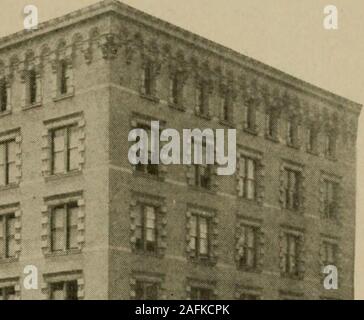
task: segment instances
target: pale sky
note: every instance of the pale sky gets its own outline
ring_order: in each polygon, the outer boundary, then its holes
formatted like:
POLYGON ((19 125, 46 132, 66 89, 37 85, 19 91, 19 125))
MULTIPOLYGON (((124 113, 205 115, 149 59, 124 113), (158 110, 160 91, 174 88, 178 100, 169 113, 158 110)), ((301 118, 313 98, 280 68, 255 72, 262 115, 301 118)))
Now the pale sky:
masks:
MULTIPOLYGON (((125 0, 123 2, 235 50, 318 86, 363 104, 364 99, 364 0, 230 0, 226 1, 218 0, 125 0), (328 31, 323 28, 324 7, 330 4, 336 5, 339 12, 339 30, 328 31)), ((38 6, 40 22, 44 21, 97 2, 97 0, 0 0, 0 36, 6 35, 21 30, 23 26, 23 9, 25 5, 32 4, 38 6)), ((358 140, 358 184, 357 233, 356 298, 364 300, 364 250, 362 246, 364 239, 364 116, 361 116, 358 140)))

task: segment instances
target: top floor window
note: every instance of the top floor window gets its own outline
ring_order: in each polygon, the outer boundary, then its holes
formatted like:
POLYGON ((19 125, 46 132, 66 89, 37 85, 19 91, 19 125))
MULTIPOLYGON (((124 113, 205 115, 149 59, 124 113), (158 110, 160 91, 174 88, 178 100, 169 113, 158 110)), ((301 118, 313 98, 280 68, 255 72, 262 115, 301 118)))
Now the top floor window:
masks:
POLYGON ((232 97, 232 93, 228 90, 226 90, 223 94, 221 98, 221 119, 226 122, 232 122, 233 118, 233 114, 232 97))
POLYGON ((5 78, 1 78, 0 81, 0 112, 3 112, 7 110, 8 104, 8 100, 7 85, 6 80, 5 78))
POLYGON ((312 125, 307 128, 306 135, 306 150, 309 152, 313 153, 317 152, 317 132, 312 125))
POLYGON ((287 122, 287 128, 286 137, 287 145, 293 147, 297 147, 298 141, 298 127, 297 123, 295 119, 289 118, 287 122))
POLYGON ((335 134, 331 133, 327 133, 325 136, 325 156, 328 158, 335 158, 336 154, 336 138, 335 134))
POLYGON ((148 61, 145 61, 142 67, 141 74, 141 91, 144 95, 153 97, 156 96, 157 82, 157 80, 156 63, 150 60, 146 60, 148 61))
POLYGON ((28 104, 32 105, 36 103, 37 101, 38 86, 37 81, 37 75, 35 69, 29 69, 27 73, 27 88, 28 104))
POLYGON ((175 72, 172 76, 170 80, 170 95, 169 93, 170 98, 170 102, 175 106, 183 107, 183 83, 182 78, 181 80, 182 74, 179 72, 175 72))
POLYGON ((195 90, 196 90, 196 109, 198 113, 199 114, 207 116, 209 115, 209 97, 208 88, 206 83, 203 82, 198 84, 195 90))
POLYGON ((61 95, 67 94, 69 90, 69 80, 68 69, 68 65, 66 60, 61 60, 59 63, 59 91, 61 95))
POLYGON ((278 132, 279 120, 278 116, 277 111, 273 110, 269 110, 266 114, 266 136, 271 139, 276 140, 278 139, 278 132))
POLYGON ((245 119, 244 128, 252 132, 255 132, 256 130, 256 111, 255 107, 252 103, 248 103, 245 108, 245 119))

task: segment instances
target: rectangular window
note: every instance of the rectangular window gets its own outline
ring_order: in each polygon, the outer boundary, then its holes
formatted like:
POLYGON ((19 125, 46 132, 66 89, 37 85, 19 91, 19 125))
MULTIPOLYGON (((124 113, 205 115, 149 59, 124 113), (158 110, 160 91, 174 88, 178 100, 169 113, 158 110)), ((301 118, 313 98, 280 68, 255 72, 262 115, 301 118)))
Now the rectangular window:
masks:
POLYGON ((153 96, 155 93, 155 77, 153 65, 152 61, 146 61, 146 62, 142 69, 142 93, 148 96, 153 96))
POLYGON ((61 95, 66 94, 68 94, 67 93, 69 89, 69 83, 68 68, 67 61, 63 60, 62 59, 59 63, 59 90, 61 95))
POLYGON ((7 90, 7 86, 5 78, 1 78, 0 81, 0 112, 3 112, 7 110, 8 101, 7 90))
POLYGON ((211 218, 200 215, 192 215, 190 219, 190 249, 193 250, 194 254, 196 258, 204 259, 208 259, 210 257, 211 245, 211 218))
POLYGON ((338 197, 338 184, 334 182, 326 180, 324 182, 324 214, 325 218, 331 219, 335 219, 337 214, 337 209, 338 205, 337 201, 338 197))
POLYGON ((170 98, 173 105, 179 105, 182 103, 181 94, 181 87, 178 73, 174 73, 170 81, 170 98))
POLYGON ((53 208, 51 214, 51 251, 54 252, 65 251, 79 248, 78 247, 77 237, 78 229, 78 208, 77 203, 68 203, 53 208))
POLYGON ((58 282, 50 283, 50 299, 53 300, 78 300, 78 287, 77 280, 73 280, 71 281, 62 281, 58 282))
POLYGON ((157 252, 157 208, 152 206, 145 205, 141 205, 139 212, 136 218, 136 249, 146 252, 157 252))
POLYGON ((195 175, 195 186, 209 190, 211 189, 211 173, 212 169, 210 165, 194 165, 195 175))
MULTIPOLYGON (((148 143, 148 164, 146 165, 140 163, 135 166, 136 171, 155 176, 159 176, 159 168, 158 164, 152 164, 151 162, 152 152, 151 147, 151 143, 148 143)), ((148 141, 150 141, 151 137, 151 130, 150 126, 142 124, 138 124, 137 128, 138 128, 142 129, 146 131, 148 136, 148 141)), ((138 143, 139 141, 139 136, 137 141, 138 143)))
POLYGON ((16 256, 15 249, 15 223, 16 219, 14 214, 8 214, 4 215, 0 215, 0 259, 5 259, 12 258, 16 256))
POLYGON ((285 186, 285 207, 288 209, 294 210, 299 209, 300 205, 300 173, 301 172, 288 169, 285 169, 285 178, 284 176, 285 182, 284 180, 285 186))
POLYGON ((199 111, 199 113, 203 115, 208 115, 209 113, 209 109, 208 111, 209 105, 208 100, 207 85, 203 83, 202 83, 198 85, 196 89, 196 106, 199 111))
POLYGON ((195 287, 191 287, 190 299, 193 300, 213 300, 214 294, 212 289, 207 288, 195 287))
POLYGON ((278 119, 275 113, 276 112, 271 111, 267 113, 266 114, 266 136, 272 139, 277 139, 278 131, 278 119))
POLYGON ((239 196, 250 200, 254 200, 256 197, 256 161, 252 159, 245 157, 244 157, 240 159, 239 176, 239 196))
POLYGON ((16 183, 16 144, 15 140, 12 140, 0 143, 0 185, 5 186, 11 184, 16 183))
POLYGON ((300 249, 301 251, 300 244, 300 237, 301 236, 289 233, 285 233, 283 241, 283 264, 282 262, 283 269, 283 273, 292 276, 298 276, 299 272, 299 267, 300 249))
POLYGON ((323 253, 322 262, 323 266, 325 266, 332 265, 337 267, 337 253, 338 249, 337 244, 326 241, 324 241, 322 245, 323 245, 323 253))
POLYGON ((251 131, 255 131, 256 129, 256 113, 255 108, 253 104, 248 104, 245 109, 245 129, 247 129, 251 131))
POLYGON ((290 146, 295 147, 297 144, 297 140, 298 128, 295 120, 293 119, 288 119, 287 124, 287 134, 286 132, 287 145, 290 146))
POLYGON ((0 288, 0 300, 15 300, 15 287, 13 286, 7 286, 9 287, 4 287, 0 288))
POLYGON ((140 281, 136 281, 136 292, 135 299, 138 300, 158 300, 159 286, 159 284, 155 282, 140 281))
POLYGON ((36 72, 34 69, 30 69, 28 72, 28 101, 31 106, 37 102, 37 89, 38 91, 37 84, 37 77, 36 72))
POLYGON ((325 135, 325 153, 326 157, 330 158, 334 158, 336 154, 336 138, 334 134, 330 133, 325 135))
POLYGON ((314 129, 313 127, 309 127, 306 132, 306 150, 309 152, 316 152, 317 150, 317 133, 314 129))
POLYGON ((79 166, 79 156, 78 147, 79 131, 78 126, 74 125, 57 129, 51 131, 52 147, 52 166, 51 170, 52 174, 56 174, 65 173, 72 171, 78 170, 79 166))
POLYGON ((223 122, 224 121, 230 122, 232 119, 232 101, 231 92, 228 91, 224 93, 221 99, 222 118, 223 122))
POLYGON ((241 234, 239 241, 239 266, 242 268, 254 269, 257 268, 258 262, 258 254, 259 232, 259 228, 251 226, 242 226, 241 234))

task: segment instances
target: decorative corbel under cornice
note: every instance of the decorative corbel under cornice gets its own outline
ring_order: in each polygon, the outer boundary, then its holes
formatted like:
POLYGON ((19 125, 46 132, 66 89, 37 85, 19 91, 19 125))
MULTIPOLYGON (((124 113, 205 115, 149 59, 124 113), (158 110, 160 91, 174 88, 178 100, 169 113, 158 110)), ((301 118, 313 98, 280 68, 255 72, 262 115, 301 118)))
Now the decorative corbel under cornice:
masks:
POLYGON ((118 52, 119 46, 116 40, 116 36, 113 34, 108 34, 101 37, 100 46, 100 47, 102 51, 102 55, 105 60, 110 60, 115 58, 118 52))

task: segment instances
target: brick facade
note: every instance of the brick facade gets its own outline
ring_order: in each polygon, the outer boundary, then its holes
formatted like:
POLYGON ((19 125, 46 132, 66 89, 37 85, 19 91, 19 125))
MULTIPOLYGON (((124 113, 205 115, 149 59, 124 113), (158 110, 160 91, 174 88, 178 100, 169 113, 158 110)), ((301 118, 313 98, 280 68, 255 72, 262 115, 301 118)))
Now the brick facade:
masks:
POLYGON ((7 107, 0 115, 0 142, 13 135, 17 146, 15 182, 1 187, 0 214, 16 213, 16 256, 0 259, 0 286, 16 283, 15 297, 26 299, 48 299, 55 283, 75 283, 78 299, 129 299, 139 297, 148 284, 150 290, 158 290, 158 298, 185 299, 196 293, 219 299, 233 299, 241 297, 268 299, 288 299, 353 298, 355 221, 356 137, 360 105, 313 86, 214 43, 114 1, 103 2, 41 25, 38 31, 22 32, 0 39, 0 75, 7 83, 7 107), (246 174, 238 167, 234 176, 218 176, 213 168, 210 190, 194 186, 191 166, 159 166, 157 175, 140 172, 128 162, 128 132, 142 122, 147 122, 158 119, 164 127, 177 129, 210 128, 237 128, 238 159, 253 159, 255 166, 255 196, 248 200, 240 189, 246 174), (76 249, 53 253, 50 249, 53 210, 68 203, 78 208, 76 249), (77 150, 75 168, 58 175, 52 172, 53 129, 76 126, 77 139, 69 143, 77 150), (157 254, 136 250, 139 204, 155 207, 157 235, 157 254), (208 259, 196 259, 191 248, 191 218, 195 213, 209 220, 209 251, 208 259), (325 291, 322 284, 323 243, 335 243, 340 282, 338 291, 325 291), (35 265, 39 271, 39 290, 26 290, 21 286, 25 265, 35 265), (297 247, 297 265, 290 266, 286 245, 287 233, 297 247), (286 169, 297 172, 299 199, 287 185, 286 169), (254 253, 253 244, 257 255, 256 268, 239 267, 240 260, 254 253), (60 64, 66 60, 67 93, 60 93, 60 64), (35 70, 35 87, 33 104, 28 96, 29 70, 35 70), (331 199, 325 181, 335 182, 335 200, 331 199), (326 208, 334 203, 335 217, 328 218, 326 208), (308 149, 308 129, 316 137, 308 149), (258 235, 248 240, 247 226, 258 235), (300 205, 290 209, 289 195, 300 205), (282 271, 286 266, 297 272, 292 276, 282 271), (272 126, 273 131, 267 132, 267 120, 272 126), (150 78, 146 88, 146 67, 150 78), (245 124, 248 120, 254 122, 252 127, 245 124), (295 131, 289 129, 288 123, 294 125, 295 131))

